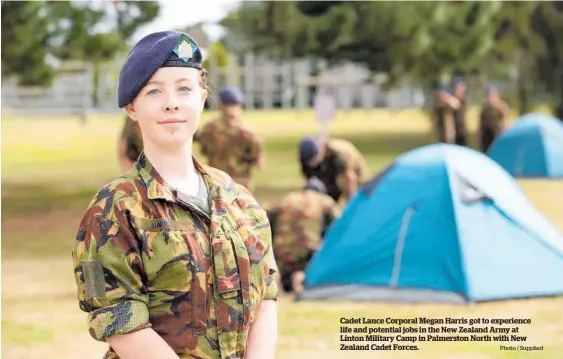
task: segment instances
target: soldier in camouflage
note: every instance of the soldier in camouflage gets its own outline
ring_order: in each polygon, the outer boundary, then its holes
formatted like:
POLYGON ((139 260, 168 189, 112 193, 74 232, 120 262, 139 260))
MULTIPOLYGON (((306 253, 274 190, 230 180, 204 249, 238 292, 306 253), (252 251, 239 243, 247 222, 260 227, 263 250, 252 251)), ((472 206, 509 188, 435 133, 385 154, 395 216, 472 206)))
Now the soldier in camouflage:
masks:
POLYGON ((127 116, 125 122, 119 141, 118 150, 118 158, 122 172, 126 172, 130 170, 134 162, 136 162, 140 155, 143 149, 143 143, 140 129, 137 122, 132 120, 129 116, 127 116))
POLYGON ((507 126, 509 111, 508 105, 501 99, 498 90, 492 86, 487 89, 487 98, 481 109, 478 132, 481 152, 486 153, 493 142, 507 126))
POLYGON ((297 294, 301 293, 304 277, 304 270, 312 256, 320 247, 325 231, 340 214, 339 206, 331 197, 325 194, 326 189, 320 180, 312 176, 302 190, 291 192, 283 197, 277 209, 277 217, 275 225, 274 252, 277 259, 280 277, 284 290, 288 292, 292 290, 297 294))
POLYGON ((317 139, 309 137, 302 140, 299 145, 299 156, 302 173, 306 178, 316 177, 321 180, 327 190, 327 194, 342 205, 354 195, 360 185, 367 177, 367 165, 365 159, 355 146, 347 140, 339 139, 317 139))
POLYGON ((225 172, 202 164, 192 156, 192 137, 197 127, 207 94, 205 70, 201 67, 202 55, 195 41, 185 33, 169 31, 150 34, 139 41, 130 53, 121 71, 118 92, 119 104, 139 126, 144 136, 144 149, 131 170, 101 188, 88 206, 80 223, 72 252, 79 308, 88 314, 89 332, 95 340, 108 342, 109 348, 103 359, 134 358, 153 359, 249 359, 274 358, 277 334, 276 317, 277 284, 273 277, 277 270, 271 242, 271 232, 266 213, 247 189, 237 184, 225 172))
POLYGON ((236 87, 223 87, 219 94, 221 116, 205 124, 196 136, 196 141, 200 143, 200 151, 207 159, 209 165, 225 171, 239 184, 243 185, 251 191, 254 191, 253 178, 254 171, 263 169, 265 161, 265 154, 260 140, 256 134, 242 119, 242 115, 244 100, 242 93, 236 87))
POLYGON ((453 79, 453 95, 459 102, 459 106, 457 106, 453 109, 454 129, 455 134, 454 139, 455 144, 462 146, 467 146, 466 122, 467 104, 468 102, 465 81, 461 78, 458 77, 453 79))
POLYGON ((438 142, 447 143, 451 143, 455 142, 455 125, 454 112, 461 107, 461 102, 453 95, 450 92, 444 85, 436 93, 433 113, 434 117, 434 123, 438 142))

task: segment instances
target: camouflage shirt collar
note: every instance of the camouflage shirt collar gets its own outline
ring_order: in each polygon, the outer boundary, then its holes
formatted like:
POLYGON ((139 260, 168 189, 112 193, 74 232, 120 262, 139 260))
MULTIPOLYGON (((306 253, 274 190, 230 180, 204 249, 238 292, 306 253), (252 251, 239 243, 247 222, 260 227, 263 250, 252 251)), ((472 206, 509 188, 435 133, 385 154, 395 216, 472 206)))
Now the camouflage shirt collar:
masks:
MULTIPOLYGON (((141 178, 147 189, 147 197, 150 199, 164 199, 170 201, 175 201, 176 197, 173 190, 154 167, 146 156, 144 152, 142 152, 136 164, 137 169, 141 178)), ((234 182, 229 176, 214 176, 196 159, 192 157, 196 168, 202 175, 209 191, 212 201, 216 202, 229 204, 235 201, 237 197, 237 190, 234 182)))

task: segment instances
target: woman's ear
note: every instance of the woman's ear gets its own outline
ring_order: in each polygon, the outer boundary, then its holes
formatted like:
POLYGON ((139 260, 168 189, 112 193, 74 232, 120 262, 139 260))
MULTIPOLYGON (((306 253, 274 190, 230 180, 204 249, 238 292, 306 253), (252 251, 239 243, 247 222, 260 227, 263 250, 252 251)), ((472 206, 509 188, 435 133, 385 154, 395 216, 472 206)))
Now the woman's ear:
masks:
POLYGON ((201 95, 201 106, 202 112, 205 107, 205 103, 207 99, 208 95, 208 90, 204 89, 203 89, 201 95))
POLYGON ((136 112, 133 103, 131 103, 127 105, 126 104, 125 109, 128 115, 133 121, 137 121, 136 116, 136 112))

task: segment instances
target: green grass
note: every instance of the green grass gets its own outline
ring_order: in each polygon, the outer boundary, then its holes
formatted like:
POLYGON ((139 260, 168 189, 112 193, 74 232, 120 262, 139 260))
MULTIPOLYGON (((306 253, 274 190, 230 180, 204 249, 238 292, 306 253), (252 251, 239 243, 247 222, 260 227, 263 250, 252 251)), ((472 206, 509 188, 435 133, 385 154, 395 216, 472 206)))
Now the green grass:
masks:
POLYGON ((10 343, 23 344, 32 344, 52 341, 54 337, 53 333, 54 329, 49 325, 28 324, 30 323, 23 324, 2 320, 2 330, 3 328, 2 342, 6 344, 10 343))
MULTIPOLYGON (((70 259, 70 251, 80 216, 97 189, 117 176, 116 144, 124 119, 120 116, 92 116, 84 127, 76 118, 43 118, 25 119, 4 117, 2 123, 2 291, 3 316, 2 327, 3 357, 17 358, 100 358, 106 346, 89 339, 85 323, 85 314, 78 309, 70 259)), ((383 303, 294 302, 285 296, 279 303, 279 331, 278 358, 411 358, 434 359, 559 358, 563 352, 563 298, 552 298, 508 301, 464 306, 432 304, 407 305, 383 303), (419 343, 420 351, 415 353, 401 352, 339 352, 339 321, 341 316, 378 318, 419 316, 434 317, 532 317, 533 325, 521 327, 521 333, 530 337, 527 345, 544 345, 544 352, 503 352, 498 349, 499 343, 419 343)), ((342 111, 330 127, 332 135, 351 140, 365 154, 372 175, 377 173, 402 153, 433 141, 428 118, 419 111, 361 111, 342 111)), ((256 175, 256 196, 265 207, 272 204, 288 191, 301 186, 296 149, 300 137, 317 133, 319 129, 312 111, 257 111, 247 114, 247 119, 264 140, 267 153, 267 168, 256 175)), ((520 181, 521 186, 534 204, 559 227, 563 229, 563 211, 560 203, 563 181, 520 181)), ((468 126, 473 134, 476 126, 473 119, 468 126)), ((476 142, 472 134, 470 143, 474 146, 476 142)), ((470 114, 471 119, 476 118, 474 109, 470 114)), ((211 118, 212 114, 206 114, 204 121, 211 118)))

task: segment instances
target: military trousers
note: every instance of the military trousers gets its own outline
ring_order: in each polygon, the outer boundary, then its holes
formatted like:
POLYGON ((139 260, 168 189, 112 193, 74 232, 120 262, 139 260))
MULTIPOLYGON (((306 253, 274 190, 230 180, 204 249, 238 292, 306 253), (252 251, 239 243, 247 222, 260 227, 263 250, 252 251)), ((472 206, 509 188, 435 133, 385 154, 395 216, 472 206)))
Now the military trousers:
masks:
POLYGON ((483 153, 487 153, 487 152, 494 141, 498 136, 500 131, 496 128, 489 126, 487 126, 482 128, 479 132, 480 148, 483 153))

